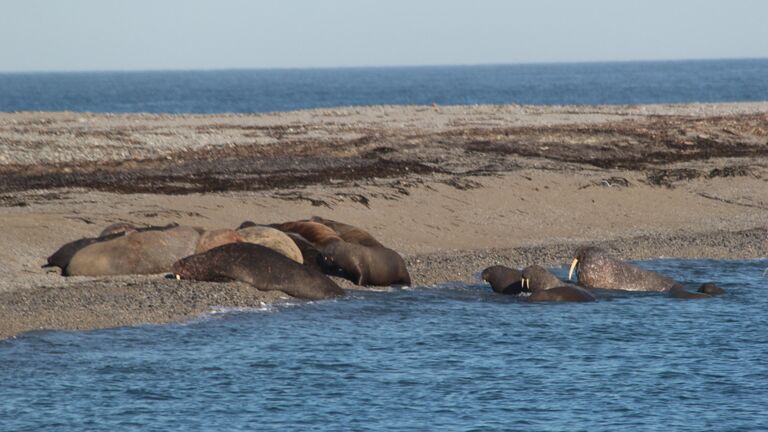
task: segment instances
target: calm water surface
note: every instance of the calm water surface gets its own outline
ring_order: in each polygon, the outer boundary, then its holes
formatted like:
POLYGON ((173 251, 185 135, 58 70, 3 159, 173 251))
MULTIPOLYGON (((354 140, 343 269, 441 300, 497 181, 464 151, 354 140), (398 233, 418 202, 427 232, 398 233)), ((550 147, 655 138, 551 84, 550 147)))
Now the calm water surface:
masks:
POLYGON ((768 261, 689 261, 663 260, 640 263, 685 281, 718 280, 729 292, 722 298, 700 301, 673 300, 656 294, 613 294, 594 304, 525 304, 520 299, 494 294, 484 285, 453 285, 395 290, 391 292, 354 292, 345 299, 304 304, 287 304, 251 311, 220 313, 190 323, 81 332, 37 332, 0 342, 0 394, 0 430, 143 430, 417 430, 756 431, 768 429, 768 303, 766 297, 768 261))
POLYGON ((41 73, 0 74, 0 111, 40 110, 59 111, 189 113, 253 112, 283 111, 309 108, 390 104, 437 104, 448 105, 483 104, 621 104, 762 101, 768 100, 768 59, 724 60, 463 66, 319 69, 137 72, 41 73))

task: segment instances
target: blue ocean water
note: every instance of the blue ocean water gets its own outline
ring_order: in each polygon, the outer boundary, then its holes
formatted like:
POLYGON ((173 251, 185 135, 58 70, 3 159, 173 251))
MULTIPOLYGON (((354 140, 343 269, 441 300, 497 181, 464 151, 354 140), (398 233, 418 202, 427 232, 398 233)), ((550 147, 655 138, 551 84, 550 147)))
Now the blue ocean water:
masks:
POLYGON ((265 112, 327 107, 389 104, 444 105, 480 104, 621 104, 762 101, 768 100, 768 59, 746 59, 742 60, 721 60, 465 66, 268 70, 56 73, 0 73, 0 111, 64 111, 182 113, 265 112))
POLYGON ((0 431, 193 430, 391 430, 758 431, 768 430, 768 302, 766 295, 768 259, 750 261, 660 260, 640 263, 686 282, 717 281, 729 292, 722 297, 696 301, 674 300, 655 293, 614 294, 590 304, 526 304, 519 298, 497 295, 484 285, 448 285, 378 292, 353 291, 346 299, 286 304, 258 310, 217 314, 190 323, 81 332, 36 332, 0 342, 0 431))

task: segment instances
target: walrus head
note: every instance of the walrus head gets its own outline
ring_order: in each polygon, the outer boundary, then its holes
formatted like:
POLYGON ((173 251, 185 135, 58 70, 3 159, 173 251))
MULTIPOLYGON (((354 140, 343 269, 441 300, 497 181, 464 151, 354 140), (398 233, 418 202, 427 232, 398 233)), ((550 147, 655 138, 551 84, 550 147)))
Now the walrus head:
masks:
POLYGON ((578 274, 580 266, 585 263, 608 255, 606 251, 600 248, 593 246, 585 246, 576 250, 574 257, 569 269, 568 280, 572 280, 574 271, 578 274))
POLYGON ((505 294, 511 294, 515 295, 520 293, 523 291, 521 274, 519 270, 499 265, 494 265, 483 270, 481 274, 482 280, 489 283, 494 292, 505 294))
POLYGON ((525 268, 522 272, 523 287, 532 292, 552 288, 563 285, 563 282, 553 274, 541 266, 536 265, 532 265, 525 268))

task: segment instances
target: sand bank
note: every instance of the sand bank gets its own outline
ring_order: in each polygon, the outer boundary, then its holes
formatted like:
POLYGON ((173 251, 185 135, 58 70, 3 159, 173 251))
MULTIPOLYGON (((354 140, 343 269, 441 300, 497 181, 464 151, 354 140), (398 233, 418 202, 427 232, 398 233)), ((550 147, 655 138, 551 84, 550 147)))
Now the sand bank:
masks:
POLYGON ((523 106, 346 108, 257 115, 181 116, 62 113, 0 113, 0 267, 0 338, 39 328, 84 329, 144 323, 170 322, 192 318, 214 307, 254 307, 286 298, 274 293, 261 293, 244 284, 182 283, 155 276, 109 278, 64 278, 39 266, 63 242, 98 233, 104 225, 120 221, 142 224, 183 223, 211 228, 234 227, 244 220, 268 223, 320 215, 361 226, 407 257, 415 284, 422 285, 454 281, 477 282, 476 273, 488 265, 563 264, 578 244, 599 242, 624 258, 680 257, 691 258, 752 258, 768 256, 768 103, 610 107, 531 107, 523 106))

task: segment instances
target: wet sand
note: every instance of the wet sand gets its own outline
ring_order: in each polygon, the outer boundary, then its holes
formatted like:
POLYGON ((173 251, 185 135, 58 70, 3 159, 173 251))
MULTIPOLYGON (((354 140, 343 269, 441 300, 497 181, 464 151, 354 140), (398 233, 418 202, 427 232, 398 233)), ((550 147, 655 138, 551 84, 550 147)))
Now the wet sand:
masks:
POLYGON ((155 225, 175 222, 211 228, 234 227, 245 220, 267 223, 320 215, 361 226, 406 256, 416 286, 455 281, 478 283, 477 272, 488 265, 564 264, 578 244, 599 243, 625 259, 664 257, 736 259, 768 257, 768 103, 702 105, 591 107, 480 106, 474 107, 368 107, 253 115, 174 116, 65 113, 0 113, 0 269, 0 338, 35 329, 82 329, 188 320, 217 307, 252 307, 287 300, 287 296, 256 291, 248 285, 180 282, 159 275, 110 278, 66 278, 40 267, 46 257, 67 241, 96 234, 113 221, 155 225))

